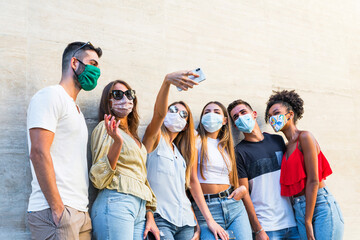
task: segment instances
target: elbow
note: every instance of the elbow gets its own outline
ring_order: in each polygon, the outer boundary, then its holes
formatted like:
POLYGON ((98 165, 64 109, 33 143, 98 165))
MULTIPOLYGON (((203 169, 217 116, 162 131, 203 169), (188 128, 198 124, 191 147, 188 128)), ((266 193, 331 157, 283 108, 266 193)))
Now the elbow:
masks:
POLYGON ((105 188, 106 187, 102 185, 97 182, 96 179, 90 178, 91 181, 93 185, 96 189, 101 190, 105 188))
POLYGON ((91 168, 89 174, 89 178, 95 188, 101 190, 106 188, 111 182, 110 176, 108 176, 98 175, 97 171, 93 171, 93 170, 97 170, 99 169, 95 169, 91 168))
POLYGON ((196 175, 192 174, 190 176, 190 187, 194 186, 195 185, 199 184, 199 181, 196 175))
POLYGON ((45 154, 42 150, 36 147, 32 147, 30 153, 30 159, 34 165, 35 164, 37 163, 41 160, 40 159, 44 158, 45 154))
POLYGON ((320 184, 319 180, 318 178, 314 178, 312 179, 308 179, 307 182, 307 188, 318 188, 320 184))
POLYGON ((97 178, 93 175, 91 171, 93 169, 91 169, 89 174, 89 178, 93 185, 96 189, 102 190, 104 187, 100 184, 99 183, 97 180, 97 178))

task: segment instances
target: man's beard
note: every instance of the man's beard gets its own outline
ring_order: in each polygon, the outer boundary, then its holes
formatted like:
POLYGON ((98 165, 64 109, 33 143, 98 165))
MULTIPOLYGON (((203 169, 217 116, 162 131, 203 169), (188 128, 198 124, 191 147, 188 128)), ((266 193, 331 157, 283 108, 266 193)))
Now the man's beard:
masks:
POLYGON ((78 80, 78 76, 85 70, 85 66, 82 66, 82 64, 80 64, 78 70, 82 70, 80 74, 77 72, 75 71, 77 70, 73 70, 73 79, 75 83, 75 85, 78 89, 82 89, 82 87, 78 80))

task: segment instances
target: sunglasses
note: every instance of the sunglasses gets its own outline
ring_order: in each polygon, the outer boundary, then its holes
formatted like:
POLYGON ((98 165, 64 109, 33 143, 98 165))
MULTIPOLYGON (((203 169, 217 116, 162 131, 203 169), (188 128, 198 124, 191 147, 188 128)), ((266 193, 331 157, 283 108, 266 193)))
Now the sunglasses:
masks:
POLYGON ((111 96, 116 100, 120 100, 122 99, 124 95, 130 100, 136 99, 135 98, 135 90, 129 90, 131 89, 125 91, 125 92, 121 90, 114 90, 111 92, 111 96))
POLYGON ((84 44, 74 51, 74 52, 72 56, 73 58, 77 52, 83 48, 88 45, 92 47, 94 50, 95 48, 91 43, 89 40, 88 42, 84 44))
POLYGON ((184 110, 180 111, 179 110, 177 106, 173 105, 169 107, 169 112, 172 113, 179 113, 180 117, 184 119, 185 119, 189 116, 188 115, 187 111, 184 110))

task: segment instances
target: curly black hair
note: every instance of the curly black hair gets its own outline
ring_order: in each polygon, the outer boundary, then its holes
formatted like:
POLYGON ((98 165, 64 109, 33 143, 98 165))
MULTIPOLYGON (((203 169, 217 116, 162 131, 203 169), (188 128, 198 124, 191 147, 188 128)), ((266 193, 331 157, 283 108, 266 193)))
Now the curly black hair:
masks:
POLYGON ((296 124, 297 120, 301 119, 303 115, 304 111, 304 102, 297 93, 293 90, 287 91, 289 90, 284 90, 280 91, 274 91, 273 90, 274 94, 272 94, 267 102, 267 105, 265 113, 265 121, 268 122, 269 118, 269 110, 274 104, 281 103, 286 107, 289 112, 290 110, 294 112, 294 123, 296 124))

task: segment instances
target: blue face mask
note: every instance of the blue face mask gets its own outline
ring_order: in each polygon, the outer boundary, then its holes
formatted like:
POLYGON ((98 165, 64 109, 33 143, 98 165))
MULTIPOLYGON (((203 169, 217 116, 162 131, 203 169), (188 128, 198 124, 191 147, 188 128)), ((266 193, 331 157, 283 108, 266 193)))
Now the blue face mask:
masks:
POLYGON ((212 133, 218 131, 223 125, 223 120, 224 120, 222 115, 211 112, 204 115, 203 116, 201 120, 201 122, 207 132, 212 133))
POLYGON ((245 115, 241 116, 235 121, 235 124, 239 130, 245 133, 251 133, 253 130, 255 125, 255 121, 250 113, 245 115))

